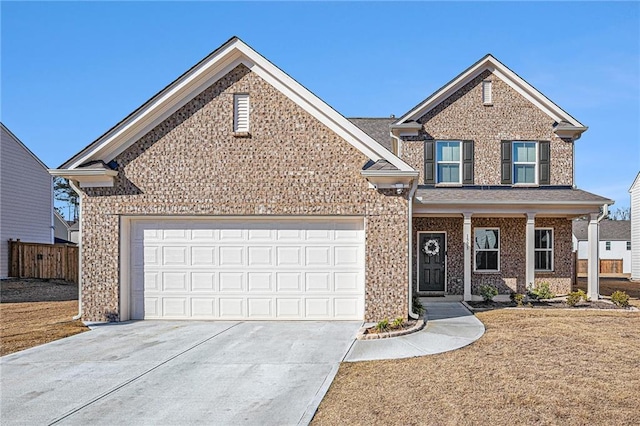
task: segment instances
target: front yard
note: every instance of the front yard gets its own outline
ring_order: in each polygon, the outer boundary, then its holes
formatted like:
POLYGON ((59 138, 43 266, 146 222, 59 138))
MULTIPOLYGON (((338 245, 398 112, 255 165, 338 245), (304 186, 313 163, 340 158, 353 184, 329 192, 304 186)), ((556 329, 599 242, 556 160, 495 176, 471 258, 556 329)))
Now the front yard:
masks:
POLYGON ((0 280, 0 357, 5 355, 76 334, 88 330, 81 321, 73 321, 72 317, 78 313, 77 285, 58 281, 28 280, 12 280, 0 280))
POLYGON ((634 425, 639 423, 640 387, 640 312, 541 310, 495 310, 476 314, 486 327, 486 334, 478 341, 463 349, 443 354, 411 359, 343 364, 312 422, 316 425, 354 424, 450 425, 547 424, 578 425, 634 425))

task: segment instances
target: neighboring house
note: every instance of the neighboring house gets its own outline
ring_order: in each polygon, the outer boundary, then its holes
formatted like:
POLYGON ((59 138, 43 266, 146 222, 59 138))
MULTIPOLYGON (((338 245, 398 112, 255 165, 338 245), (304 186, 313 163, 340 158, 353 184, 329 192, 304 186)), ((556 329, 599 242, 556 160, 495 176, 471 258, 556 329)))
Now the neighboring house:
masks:
MULTIPOLYGON (((601 275, 619 276, 621 275, 630 276, 631 270, 631 221, 627 220, 610 220, 606 219, 599 222, 599 245, 598 250, 601 263, 600 270, 601 275)), ((578 262, 588 260, 588 222, 584 220, 577 220, 573 222, 573 250, 577 252, 578 262)))
MULTIPOLYGON (((237 38, 232 38, 51 174, 68 178, 81 190, 82 314, 85 320, 161 318, 318 320, 325 319, 377 320, 410 316, 412 295, 444 295, 461 300, 478 296, 480 284, 494 284, 503 293, 520 292, 537 282, 549 282, 558 294, 572 290, 571 218, 589 215, 591 243, 597 242, 597 218, 601 207, 613 201, 574 188, 574 141, 587 129, 489 54, 399 119, 353 119, 352 123, 237 38)), ((589 280, 589 293, 597 298, 597 266, 589 280)))
POLYGON ((0 123, 1 138, 0 159, 0 278, 8 277, 9 248, 8 239, 19 239, 24 242, 53 243, 53 196, 52 179, 45 166, 4 124, 0 123))
POLYGON ((69 221, 65 220, 60 213, 54 210, 54 229, 55 243, 71 243, 78 244, 78 229, 77 222, 69 221))
POLYGON ((640 281, 640 174, 639 172, 629 190, 631 199, 631 254, 632 258, 631 275, 631 279, 635 281, 640 281))

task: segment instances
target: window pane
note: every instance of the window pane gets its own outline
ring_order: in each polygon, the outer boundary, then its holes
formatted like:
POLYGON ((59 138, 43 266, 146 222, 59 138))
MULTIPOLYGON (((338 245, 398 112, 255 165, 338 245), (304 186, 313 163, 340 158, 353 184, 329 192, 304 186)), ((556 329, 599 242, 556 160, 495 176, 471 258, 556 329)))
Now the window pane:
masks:
POLYGON ((552 252, 545 250, 543 251, 535 251, 535 270, 551 270, 551 258, 552 252))
POLYGON ((535 249, 548 249, 552 248, 551 230, 535 230, 535 249))
POLYGON ((476 270, 498 270, 498 251, 480 251, 476 253, 476 270))
POLYGON ((460 142, 437 142, 437 161, 460 161, 460 142))
POLYGON ((513 145, 514 154, 513 156, 515 162, 536 162, 536 146, 535 142, 514 142, 513 145))
POLYGON ((438 182, 443 182, 445 183, 450 182, 459 183, 460 179, 459 178, 459 164, 438 164, 438 182))
POLYGON ((477 249, 498 249, 498 229, 475 229, 475 243, 477 249))
POLYGON ((515 183, 535 183, 535 165, 524 165, 518 164, 514 166, 514 177, 515 183))

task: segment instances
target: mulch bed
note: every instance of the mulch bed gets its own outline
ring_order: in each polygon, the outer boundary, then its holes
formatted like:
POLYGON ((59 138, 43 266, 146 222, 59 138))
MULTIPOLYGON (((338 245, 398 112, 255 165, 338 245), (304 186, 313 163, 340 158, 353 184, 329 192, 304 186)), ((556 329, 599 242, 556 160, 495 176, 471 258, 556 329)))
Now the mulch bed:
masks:
MULTIPOLYGON (((546 300, 540 301, 536 300, 525 303, 520 308, 545 309, 591 309, 614 310, 630 310, 630 308, 623 308, 604 300, 592 301, 586 302, 582 301, 574 306, 570 306, 564 300, 546 300)), ((487 302, 483 301, 471 301, 466 302, 473 310, 480 311, 508 308, 514 308, 519 306, 514 302, 499 302, 491 301, 487 302)))

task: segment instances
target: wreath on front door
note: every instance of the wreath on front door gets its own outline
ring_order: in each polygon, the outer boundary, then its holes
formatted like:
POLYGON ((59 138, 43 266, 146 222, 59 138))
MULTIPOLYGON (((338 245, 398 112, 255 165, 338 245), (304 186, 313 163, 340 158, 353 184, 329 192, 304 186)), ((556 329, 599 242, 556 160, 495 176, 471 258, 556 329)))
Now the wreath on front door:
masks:
POLYGON ((438 241, 434 239, 427 240, 423 247, 423 251, 426 255, 433 256, 437 255, 440 251, 440 247, 438 241))

